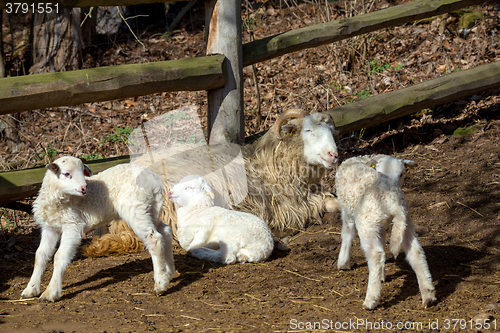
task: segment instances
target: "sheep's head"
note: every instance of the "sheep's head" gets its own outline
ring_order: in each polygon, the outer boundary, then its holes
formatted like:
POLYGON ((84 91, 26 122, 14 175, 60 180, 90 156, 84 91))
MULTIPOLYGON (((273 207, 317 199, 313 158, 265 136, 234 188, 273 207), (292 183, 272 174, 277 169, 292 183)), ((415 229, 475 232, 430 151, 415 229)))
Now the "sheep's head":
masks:
POLYGON ((210 186, 205 178, 201 176, 197 175, 190 175, 185 177, 176 185, 172 188, 168 194, 169 200, 178 204, 181 208, 190 204, 195 204, 201 201, 204 202, 209 201, 212 205, 214 198, 214 194, 210 186))
POLYGON ((373 161, 372 165, 374 165, 376 170, 381 173, 385 175, 389 178, 396 184, 400 187, 402 187, 404 180, 404 172, 406 167, 410 167, 412 168, 416 166, 416 164, 414 161, 402 159, 388 155, 383 157, 377 161, 373 161))
POLYGON ((46 165, 47 173, 50 173, 54 176, 49 181, 55 183, 59 191, 70 195, 83 196, 87 193, 87 184, 85 179, 85 175, 90 176, 92 173, 87 165, 84 164, 80 159, 69 156, 64 156, 46 165))
POLYGON ((309 114, 305 111, 300 109, 292 109, 285 112, 277 119, 273 129, 275 135, 278 140, 281 140, 280 129, 289 135, 300 130, 300 136, 302 139, 304 147, 304 160, 311 165, 321 165, 327 168, 332 168, 338 157, 338 150, 334 138, 337 134, 332 117, 328 114, 324 113, 319 113, 309 114), (291 118, 303 118, 300 125, 296 122, 290 122, 284 125, 283 124, 286 120, 291 118))

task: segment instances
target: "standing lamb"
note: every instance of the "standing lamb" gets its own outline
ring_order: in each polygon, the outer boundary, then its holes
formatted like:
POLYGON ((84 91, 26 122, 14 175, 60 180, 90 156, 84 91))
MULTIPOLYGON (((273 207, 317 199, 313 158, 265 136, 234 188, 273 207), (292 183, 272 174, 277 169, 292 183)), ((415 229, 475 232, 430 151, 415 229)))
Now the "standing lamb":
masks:
POLYGON ((34 219, 41 227, 41 241, 36 253, 34 270, 31 279, 22 294, 23 299, 39 296, 41 292, 41 278, 48 262, 56 250, 56 244, 60 241, 59 249, 55 253, 53 275, 47 288, 39 299, 43 301, 56 301, 61 298, 63 273, 74 256, 83 234, 113 219, 120 218, 126 221, 135 233, 143 242, 150 252, 153 262, 155 285, 154 289, 157 295, 164 294, 175 271, 172 249, 172 240, 171 229, 160 222, 159 217, 164 197, 164 189, 158 176, 150 170, 131 164, 118 165, 86 179, 84 173, 90 174, 90 170, 80 159, 69 156, 64 156, 47 165, 47 170, 38 196, 33 205, 34 219))
POLYGON ((426 308, 436 300, 434 288, 424 252, 416 237, 414 225, 409 215, 409 207, 402 192, 403 176, 405 165, 414 166, 415 162, 384 155, 376 155, 350 158, 342 163, 337 171, 335 181, 338 199, 341 208, 342 228, 342 242, 338 262, 338 269, 350 269, 350 254, 352 242, 357 229, 359 234, 361 246, 368 261, 369 275, 368 288, 363 306, 370 310, 378 305, 381 295, 381 282, 385 280, 385 254, 384 250, 385 236, 385 228, 391 221, 393 225, 390 243, 390 248, 395 258, 400 252, 402 248, 406 254, 406 259, 416 273, 424 307, 426 308))
POLYGON ((236 262, 254 262, 265 261, 270 255, 273 249, 274 243, 271 231, 263 220, 252 214, 225 209, 214 205, 214 194, 206 179, 197 175, 190 175, 185 177, 176 185, 172 188, 168 195, 170 200, 178 205, 177 214, 177 238, 181 247, 189 251, 195 258, 228 264, 232 264, 236 262))
MULTIPOLYGON (((322 188, 320 181, 327 170, 332 169, 337 161, 338 151, 334 138, 337 133, 332 117, 325 113, 309 113, 300 109, 291 109, 281 114, 272 128, 253 144, 240 147, 245 163, 247 194, 243 201, 232 207, 235 210, 254 214, 267 223, 276 237, 281 238, 288 236, 303 228, 308 223, 321 222, 321 217, 325 211, 338 211, 336 198, 322 188)), ((205 175, 204 170, 211 165, 201 165, 196 151, 189 150, 170 159, 151 165, 151 169, 161 176, 168 190, 167 178, 179 175, 178 180, 189 174, 198 174, 205 175)), ((131 238, 112 234, 107 234, 92 242, 85 252, 86 256, 97 256, 108 255, 108 249, 112 247, 126 249, 130 246, 131 238)), ((231 149, 220 149, 220 145, 199 147, 207 151, 200 155, 213 155, 217 165, 226 165, 234 156, 216 155, 217 150, 233 150, 231 149)), ((172 226, 175 235, 176 214, 173 204, 165 200, 161 219, 166 224, 172 226)), ((226 182, 222 178, 219 184, 211 183, 214 189, 226 182)))

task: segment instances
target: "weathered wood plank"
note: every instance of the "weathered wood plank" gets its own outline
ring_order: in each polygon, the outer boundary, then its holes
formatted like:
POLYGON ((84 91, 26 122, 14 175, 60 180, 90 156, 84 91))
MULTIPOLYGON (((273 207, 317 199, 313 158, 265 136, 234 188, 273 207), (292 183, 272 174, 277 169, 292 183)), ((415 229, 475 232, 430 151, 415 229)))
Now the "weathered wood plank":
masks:
MULTIPOLYGON (((23 199, 37 194, 44 176, 46 169, 47 168, 43 167, 20 170, 5 172, 0 173, 0 205, 1 205, 23 199)), ((91 169, 94 174, 116 165, 130 162, 130 156, 120 156, 122 157, 117 157, 100 160, 85 162, 91 169)))
POLYGON ((318 24, 263 38, 243 45, 243 66, 247 66, 292 52, 327 44, 374 31, 442 14, 465 7, 485 2, 485 0, 416 0, 404 4, 349 18, 318 24))
POLYGON ((205 57, 149 63, 100 67, 90 69, 4 78, 0 78, 0 114, 5 114, 43 108, 72 105, 84 103, 132 97, 168 91, 184 91, 214 89, 225 86, 225 58, 222 54, 205 57))
MULTIPOLYGON (((191 0, 58 0, 56 1, 52 1, 52 5, 58 3, 61 8, 86 7, 111 6, 120 6, 140 4, 145 4, 166 2, 189 1, 191 0)), ((35 7, 41 1, 26 0, 22 1, 16 0, 0 0, 0 9, 7 9, 6 3, 23 3, 30 4, 34 3, 35 7)), ((54 8, 54 6, 51 7, 54 8)))
POLYGON ((219 143, 226 142, 241 143, 244 139, 243 71, 242 60, 241 0, 205 0, 206 26, 208 27, 207 54, 224 54, 227 59, 226 65, 227 79, 225 87, 207 91, 208 107, 207 115, 209 139, 210 143, 219 143))
POLYGON ((500 88, 500 61, 480 66, 474 68, 449 74, 404 88, 394 91, 370 97, 354 103, 348 104, 326 111, 331 114, 338 130, 342 134, 368 127, 417 112, 423 109, 439 105, 486 91, 500 88))

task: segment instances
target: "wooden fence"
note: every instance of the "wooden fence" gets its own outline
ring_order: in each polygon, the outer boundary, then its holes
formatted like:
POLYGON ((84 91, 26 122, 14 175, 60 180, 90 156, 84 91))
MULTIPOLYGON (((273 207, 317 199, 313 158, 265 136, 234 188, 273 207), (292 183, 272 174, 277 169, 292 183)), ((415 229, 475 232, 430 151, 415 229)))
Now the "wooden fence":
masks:
MULTIPOLYGON (((33 75, 0 79, 0 114, 19 112, 35 109, 130 97, 158 92, 184 90, 208 90, 209 126, 218 136, 210 136, 212 142, 228 141, 241 142, 239 136, 242 132, 243 117, 242 102, 242 67, 303 49, 315 47, 388 27, 442 14, 465 7, 485 2, 482 0, 418 0, 355 17, 309 26, 240 45, 228 45, 230 40, 241 40, 241 28, 237 25, 231 30, 234 36, 209 36, 223 30, 214 25, 235 23, 225 21, 220 17, 230 18, 231 11, 240 15, 241 1, 229 0, 205 0, 209 33, 207 57, 144 64, 126 65, 80 70, 70 72, 33 75), (230 7, 220 9, 228 2, 230 7)), ((492 63, 467 70, 453 73, 389 93, 382 94, 326 111, 332 115, 341 134, 389 120, 426 108, 496 88, 500 88, 500 63, 492 63)), ((0 205, 5 205, 37 193, 44 171, 44 167, 0 173, 0 205)), ((159 2, 152 0, 70 0, 59 2, 68 7, 107 5, 122 5, 159 2)), ((91 162, 94 172, 99 172, 115 164, 127 162, 130 158, 124 157, 91 162)), ((5 7, 6 1, 0 0, 0 9, 5 7)))

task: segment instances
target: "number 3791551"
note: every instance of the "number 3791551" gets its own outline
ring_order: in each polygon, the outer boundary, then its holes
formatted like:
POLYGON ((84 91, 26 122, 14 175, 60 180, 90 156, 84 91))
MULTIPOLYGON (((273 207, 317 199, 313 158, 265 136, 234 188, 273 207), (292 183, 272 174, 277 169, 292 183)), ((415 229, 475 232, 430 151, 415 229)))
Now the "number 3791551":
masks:
POLYGON ((6 13, 11 14, 11 13, 16 14, 21 14, 21 13, 25 14, 29 12, 32 13, 37 13, 41 14, 45 13, 49 14, 53 12, 58 13, 59 11, 59 3, 29 3, 31 4, 19 2, 18 3, 14 2, 15 3, 6 3, 6 13))

